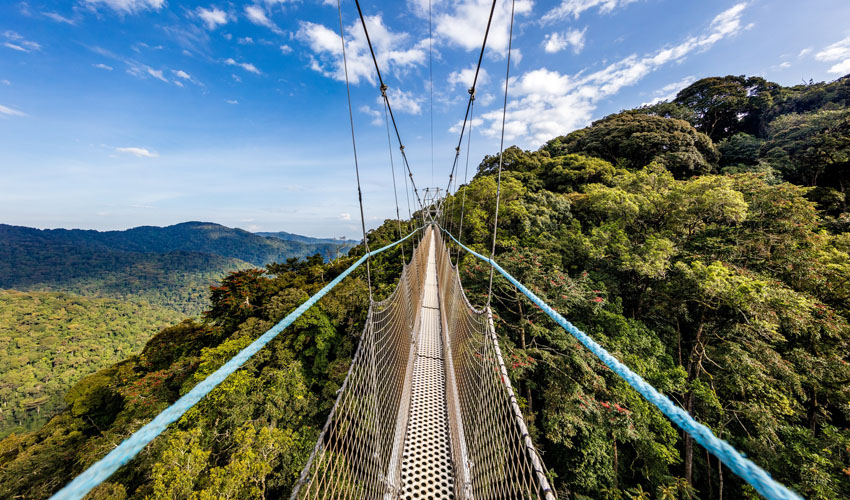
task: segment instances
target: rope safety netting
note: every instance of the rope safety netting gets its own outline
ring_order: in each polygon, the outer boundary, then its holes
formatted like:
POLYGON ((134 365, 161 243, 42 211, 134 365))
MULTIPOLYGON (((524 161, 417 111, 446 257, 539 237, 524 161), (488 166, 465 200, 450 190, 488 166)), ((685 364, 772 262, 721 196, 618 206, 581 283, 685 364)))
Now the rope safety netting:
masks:
POLYGON ((423 286, 430 232, 426 232, 422 242, 414 251, 410 261, 404 265, 397 287, 388 298, 380 302, 372 302, 358 347, 336 401, 311 455, 292 494, 292 498, 380 498, 397 483, 397 477, 389 477, 387 472, 398 459, 396 437, 405 378, 410 370, 414 326, 416 322, 423 286))
POLYGON ((469 499, 555 498, 528 432, 512 389, 493 328, 489 309, 476 310, 464 295, 457 271, 452 265, 446 248, 438 231, 429 229, 408 264, 404 266, 397 288, 387 300, 372 303, 360 343, 338 397, 292 495, 293 499, 374 498, 402 498, 402 452, 409 415, 409 390, 417 350, 416 339, 428 251, 434 239, 442 323, 442 342, 446 375, 446 395, 453 466, 456 479, 453 484, 454 498, 469 499))

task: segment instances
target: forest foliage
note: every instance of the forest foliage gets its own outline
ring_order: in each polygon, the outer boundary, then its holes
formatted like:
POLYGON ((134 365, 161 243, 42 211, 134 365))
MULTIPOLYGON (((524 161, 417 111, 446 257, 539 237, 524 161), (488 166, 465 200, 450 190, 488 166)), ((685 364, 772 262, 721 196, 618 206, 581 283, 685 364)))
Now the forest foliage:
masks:
MULTIPOLYGON (((785 88, 756 77, 729 76, 696 81, 672 101, 619 113, 551 141, 534 152, 510 147, 504 154, 496 257, 503 267, 639 374, 780 480, 810 499, 850 498, 850 237, 846 198, 850 169, 846 153, 850 78, 785 88)), ((313 445, 351 360, 368 309, 364 269, 360 268, 89 497, 101 499, 279 498, 287 496, 313 445)), ((643 499, 758 498, 756 493, 689 438, 501 278, 496 277, 493 300, 497 332, 532 435, 563 498, 643 499)), ((45 498, 150 419, 352 263, 365 250, 360 245, 341 261, 326 264, 320 256, 234 272, 212 289, 207 316, 162 330, 138 354, 78 382, 65 397, 68 408, 35 432, 11 435, 0 443, 0 497, 45 498)), ((473 248, 487 253, 493 228, 499 157, 484 157, 475 177, 446 201, 445 226, 473 248)), ((374 290, 380 299, 392 290, 408 245, 381 254, 371 265, 374 290)), ((460 275, 473 304, 486 302, 488 267, 460 252, 460 275)), ((370 233, 372 246, 399 238, 395 220, 370 233)))
POLYGON ((101 298, 91 298, 56 292, 22 292, 0 289, 0 414, 0 436, 4 437, 10 433, 35 429, 65 407, 64 396, 68 389, 83 377, 137 353, 156 332, 182 318, 182 314, 162 307, 155 307, 145 303, 101 298))

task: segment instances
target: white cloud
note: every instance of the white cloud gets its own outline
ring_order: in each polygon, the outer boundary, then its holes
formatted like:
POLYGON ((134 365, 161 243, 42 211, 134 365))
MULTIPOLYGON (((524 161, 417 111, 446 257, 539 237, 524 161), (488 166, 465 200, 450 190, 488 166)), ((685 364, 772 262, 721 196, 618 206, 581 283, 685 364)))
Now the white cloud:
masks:
MULTIPOLYGON (((490 10, 492 4, 491 0, 462 0, 450 4, 454 8, 449 12, 442 12, 434 15, 434 31, 439 39, 467 50, 480 49, 487 24, 490 10)), ((508 44, 511 2, 498 2, 496 8, 488 37, 487 46, 488 50, 505 57, 508 44)), ((516 0, 515 7, 515 16, 519 17, 530 14, 533 6, 533 0, 516 0)))
POLYGON ((172 70, 173 73, 178 77, 187 80, 192 80, 192 78, 189 74, 182 70, 172 70))
MULTIPOLYGON (((573 75, 564 74, 544 68, 540 68, 511 79, 506 125, 506 139, 538 143, 588 124, 600 100, 618 93, 622 88, 634 84, 663 65, 680 61, 689 54, 705 50, 720 40, 734 35, 748 27, 743 25, 740 17, 746 4, 738 4, 716 16, 702 35, 690 37, 677 45, 667 47, 643 56, 631 55, 594 72, 581 71, 573 75)), ((491 136, 499 136, 502 113, 500 108, 481 115, 486 123, 482 132, 491 136)))
POLYGON ((145 10, 160 10, 165 3, 165 0, 83 0, 88 5, 93 7, 99 4, 105 5, 119 13, 126 14, 133 14, 145 10))
POLYGON ((237 39, 237 43, 243 45, 250 45, 254 44, 254 41, 252 37, 242 37, 237 39))
POLYGON ((21 117, 27 116, 27 114, 15 109, 6 106, 0 105, 0 115, 18 116, 21 117))
MULTIPOLYGON (((474 118, 467 123, 467 132, 470 128, 476 128, 481 126, 485 122, 480 118, 474 118)), ((449 128, 449 132, 457 134, 460 133, 461 129, 463 125, 463 120, 459 120, 456 124, 449 128)))
POLYGON ((246 5, 244 9, 245 15, 252 23, 269 28, 274 32, 278 34, 283 34, 283 32, 267 15, 266 11, 261 7, 257 5, 246 5))
POLYGON ((791 63, 787 61, 783 61, 783 62, 779 64, 779 68, 784 69, 790 68, 791 67, 791 63))
POLYGON ((845 38, 826 47, 815 55, 816 60, 824 62, 833 62, 838 61, 828 69, 828 73, 843 74, 850 73, 850 36, 845 38))
POLYGON ((131 154, 137 157, 152 158, 156 158, 159 156, 158 153, 149 150, 145 148, 133 147, 117 147, 114 148, 117 152, 131 154))
POLYGON ((347 221, 351 220, 351 214, 346 212, 342 212, 344 213, 340 213, 339 216, 340 220, 347 221))
POLYGON ((683 78, 682 80, 668 84, 654 92, 655 96, 651 101, 643 103, 642 106, 653 105, 663 101, 672 101, 680 91, 691 84, 696 80, 695 76, 691 75, 683 78))
POLYGON ((10 86, 11 84, 11 82, 9 80, 5 79, 1 80, 0 79, 0 84, 7 85, 5 86, 10 86))
MULTIPOLYGON (((462 85, 468 89, 472 87, 475 76, 475 69, 477 68, 473 65, 471 67, 452 72, 448 77, 448 81, 453 90, 458 85, 462 85)), ((481 68, 479 72, 477 86, 484 84, 489 80, 489 76, 487 72, 484 68, 481 68)))
MULTIPOLYGON (((238 66, 249 72, 257 74, 261 74, 261 72, 256 66, 251 63, 238 62, 232 58, 228 58, 225 62, 225 64, 234 66, 238 66)), ((241 81, 235 75, 233 76, 237 81, 241 81)))
POLYGON ((103 69, 108 71, 112 71, 113 69, 113 67, 107 65, 102 63, 97 63, 99 64, 95 64, 92 66, 99 69, 103 69))
MULTIPOLYGON (((418 115, 422 112, 421 103, 424 102, 424 98, 415 96, 410 92, 406 92, 400 89, 394 88, 388 88, 387 93, 388 99, 393 110, 395 112, 418 115)), ((379 96, 377 100, 379 106, 383 106, 383 98, 379 96)))
POLYGON ((229 104, 234 105, 238 104, 238 101, 236 100, 226 100, 225 102, 229 104))
POLYGON ((601 13, 608 13, 619 7, 623 7, 637 0, 563 0, 560 5, 548 11, 541 19, 544 23, 565 19, 571 16, 577 20, 583 11, 598 7, 601 13))
POLYGON ((279 48, 283 54, 288 54, 292 52, 294 52, 293 51, 292 47, 286 44, 282 44, 279 48))
POLYGON ((201 7, 198 7, 196 11, 197 16, 205 23, 208 29, 212 30, 216 29, 219 25, 225 25, 228 21, 228 17, 227 13, 215 7, 209 9, 201 7))
MULTIPOLYGON (((394 33, 384 24, 380 15, 365 17, 371 40, 382 72, 400 74, 415 66, 422 65, 426 60, 427 39, 414 44, 407 33, 394 33)), ((306 44, 313 53, 310 68, 327 76, 341 81, 345 79, 343 65, 342 50, 339 33, 322 25, 302 20, 295 38, 306 44)), ((376 82, 373 64, 364 32, 360 22, 356 21, 346 29, 346 53, 349 77, 352 83, 358 84, 362 78, 372 83, 376 82)))
POLYGON ((61 23, 65 23, 71 25, 75 25, 76 21, 73 19, 65 17, 55 12, 42 12, 43 15, 57 22, 61 23))
POLYGON ((4 46, 10 49, 26 53, 41 50, 41 46, 39 43, 27 40, 22 36, 16 32, 8 30, 3 33, 3 37, 7 39, 8 41, 4 43, 4 46))
POLYGON ((850 58, 845 60, 830 67, 828 71, 830 73, 844 75, 850 73, 850 58))
MULTIPOLYGON (((362 105, 359 109, 360 112, 368 115, 372 117, 371 125, 382 125, 384 122, 384 116, 381 112, 366 105, 362 105)), ((381 107, 384 104, 379 103, 381 107)))
POLYGON ((168 83, 169 81, 163 74, 163 70, 156 70, 152 68, 146 66, 145 70, 149 75, 155 78, 164 82, 168 83))
POLYGON ((799 57, 803 57, 807 55, 812 52, 813 49, 810 47, 802 49, 799 53, 798 56, 799 57))
POLYGON ((572 46, 574 53, 578 54, 583 49, 585 42, 585 35, 587 28, 581 30, 573 29, 561 33, 557 32, 551 33, 545 36, 543 43, 544 50, 548 53, 556 53, 561 51, 570 46, 572 46))

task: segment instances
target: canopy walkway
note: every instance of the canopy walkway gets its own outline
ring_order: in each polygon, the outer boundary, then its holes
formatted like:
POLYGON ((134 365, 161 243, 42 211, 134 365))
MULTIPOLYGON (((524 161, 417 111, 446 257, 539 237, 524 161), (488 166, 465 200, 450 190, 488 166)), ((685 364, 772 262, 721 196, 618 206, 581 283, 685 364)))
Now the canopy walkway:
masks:
POLYGON ((295 499, 378 498, 394 499, 470 499, 555 498, 514 396, 496 338, 489 309, 476 310, 465 297, 456 268, 452 266, 439 232, 431 226, 404 269, 395 292, 385 301, 372 303, 357 353, 322 434, 291 498, 295 499))

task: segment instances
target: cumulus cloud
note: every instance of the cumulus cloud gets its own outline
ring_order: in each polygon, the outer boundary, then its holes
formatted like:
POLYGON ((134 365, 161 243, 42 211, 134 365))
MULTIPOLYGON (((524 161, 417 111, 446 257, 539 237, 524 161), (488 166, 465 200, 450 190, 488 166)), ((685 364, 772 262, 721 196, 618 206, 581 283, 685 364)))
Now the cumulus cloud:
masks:
POLYGON ((84 0, 85 4, 93 8, 101 4, 108 7, 117 12, 123 14, 134 14, 146 10, 160 10, 165 3, 165 0, 84 0))
MULTIPOLYGON (((409 34, 403 33, 395 33, 385 25, 380 15, 365 18, 374 49, 382 72, 401 73, 415 66, 423 64, 426 59, 427 39, 416 43, 411 42, 409 34)), ((341 81, 345 81, 341 41, 337 32, 320 24, 302 20, 295 38, 307 45, 313 53, 311 59, 311 68, 324 75, 341 81)), ((364 31, 358 20, 346 28, 346 55, 348 63, 348 71, 351 82, 356 84, 365 79, 374 84, 377 80, 364 31)))
MULTIPOLYGON (((232 58, 225 59, 225 64, 233 66, 238 66, 249 72, 257 74, 261 74, 261 72, 255 65, 251 63, 239 62, 232 58)), ((235 75, 233 76, 237 81, 241 81, 235 75)))
POLYGON ((198 7, 196 11, 197 16, 203 21, 209 30, 214 30, 219 26, 227 23, 229 19, 227 13, 215 7, 209 8, 198 7))
POLYGON ((836 62, 827 71, 835 74, 842 74, 850 73, 850 36, 845 38, 826 47, 815 55, 816 60, 824 62, 836 62))
MULTIPOLYGON (((421 114, 422 110, 421 105, 425 98, 416 96, 411 92, 406 92, 400 89, 394 88, 389 88, 387 92, 388 99, 394 112, 410 114, 416 115, 421 114)), ((377 97, 378 106, 383 106, 383 100, 381 96, 377 97)))
MULTIPOLYGON (((650 73, 666 64, 680 61, 687 55, 707 49, 720 40, 732 36, 748 27, 743 24, 741 16, 746 4, 740 3, 717 15, 703 34, 690 37, 680 43, 643 56, 633 55, 612 63, 601 69, 593 72, 581 71, 573 75, 564 74, 544 68, 535 69, 520 76, 511 78, 506 127, 506 139, 538 143, 588 124, 600 100, 618 93, 621 89, 634 84, 650 73)), ((485 121, 483 133, 493 136, 499 136, 502 114, 500 109, 485 113, 482 117, 485 121)))
POLYGON ((182 70, 172 70, 172 71, 175 75, 176 76, 182 79, 188 80, 192 80, 192 78, 189 74, 182 70))
MULTIPOLYGON (((488 0, 461 0, 456 2, 450 2, 451 10, 437 13, 434 17, 434 30, 439 40, 467 50, 480 49, 484 33, 485 33, 492 1, 488 0)), ((503 57, 506 56, 509 34, 511 2, 498 2, 493 17, 487 43, 488 50, 496 53, 503 57)), ((515 0, 515 16, 520 17, 530 14, 533 6, 533 0, 515 0)))
MULTIPOLYGON (((485 122, 480 118, 474 118, 467 122, 467 132, 472 129, 480 127, 485 122)), ((463 125, 463 120, 459 120, 456 124, 449 128, 449 132, 459 134, 463 125)))
POLYGON ((566 19, 570 17, 577 19, 585 11, 598 7, 601 13, 609 13, 619 7, 623 7, 637 0, 563 0, 558 6, 548 11, 541 19, 544 23, 566 19))
POLYGON ((288 54, 292 52, 294 52, 293 51, 292 47, 286 44, 282 44, 279 48, 283 54, 288 54))
POLYGON ((571 46, 574 53, 578 54, 583 49, 585 42, 585 35, 587 28, 580 30, 576 29, 572 29, 565 32, 557 32, 551 33, 545 36, 543 43, 544 50, 548 53, 557 53, 571 46))
POLYGON ((0 115, 14 116, 23 117, 28 115, 18 110, 2 105, 0 105, 0 115))
POLYGON ((160 155, 145 148, 135 147, 117 147, 114 148, 117 152, 129 154, 133 155, 140 158, 156 158, 160 155))
MULTIPOLYGON (((462 85, 468 89, 472 87, 475 76, 476 65, 473 65, 468 68, 462 69, 449 74, 448 81, 452 89, 459 85, 462 85)), ((483 85, 489 80, 489 76, 487 72, 484 68, 481 68, 479 72, 477 85, 483 85)))

